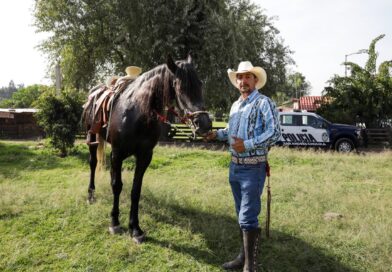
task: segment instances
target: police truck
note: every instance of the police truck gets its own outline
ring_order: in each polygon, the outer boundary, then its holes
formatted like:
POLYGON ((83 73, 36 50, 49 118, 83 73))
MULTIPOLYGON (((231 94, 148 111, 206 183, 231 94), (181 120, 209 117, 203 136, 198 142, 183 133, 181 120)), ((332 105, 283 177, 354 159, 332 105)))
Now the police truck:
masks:
POLYGON ((332 123, 315 113, 309 112, 297 112, 279 112, 279 117, 281 128, 281 136, 277 144, 283 146, 316 147, 330 148, 340 152, 351 152, 363 143, 363 133, 361 128, 351 125, 332 123))

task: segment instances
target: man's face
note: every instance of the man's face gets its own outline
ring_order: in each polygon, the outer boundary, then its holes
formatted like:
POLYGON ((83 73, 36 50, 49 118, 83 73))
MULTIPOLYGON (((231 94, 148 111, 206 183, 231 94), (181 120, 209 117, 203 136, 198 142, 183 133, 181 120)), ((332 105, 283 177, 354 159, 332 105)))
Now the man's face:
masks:
POLYGON ((237 86, 241 94, 248 94, 255 89, 256 84, 258 80, 258 78, 253 74, 249 72, 245 73, 237 74, 236 78, 237 86))

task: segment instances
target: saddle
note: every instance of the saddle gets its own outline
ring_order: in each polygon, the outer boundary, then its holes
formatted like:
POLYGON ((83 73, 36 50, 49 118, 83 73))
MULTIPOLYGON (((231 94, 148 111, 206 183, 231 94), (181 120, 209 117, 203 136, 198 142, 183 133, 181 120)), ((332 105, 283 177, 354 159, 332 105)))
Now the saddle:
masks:
POLYGON ((115 97, 123 91, 124 91, 127 85, 134 80, 124 77, 118 79, 114 84, 109 86, 105 85, 100 86, 97 90, 93 91, 89 96, 88 101, 85 105, 89 103, 93 103, 93 121, 90 130, 91 133, 95 134, 99 133, 100 129, 107 126, 108 124, 110 114, 111 106, 113 102, 115 97))

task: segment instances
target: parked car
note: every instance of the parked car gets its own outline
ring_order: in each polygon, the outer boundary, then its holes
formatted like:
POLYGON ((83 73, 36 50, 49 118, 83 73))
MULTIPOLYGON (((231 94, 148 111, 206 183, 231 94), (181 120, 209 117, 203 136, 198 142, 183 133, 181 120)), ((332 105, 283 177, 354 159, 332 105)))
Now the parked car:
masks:
POLYGON ((321 147, 330 148, 340 152, 350 152, 363 144, 363 133, 361 128, 351 125, 331 123, 319 115, 311 112, 279 112, 279 117, 282 134, 277 144, 279 145, 286 146, 321 147))

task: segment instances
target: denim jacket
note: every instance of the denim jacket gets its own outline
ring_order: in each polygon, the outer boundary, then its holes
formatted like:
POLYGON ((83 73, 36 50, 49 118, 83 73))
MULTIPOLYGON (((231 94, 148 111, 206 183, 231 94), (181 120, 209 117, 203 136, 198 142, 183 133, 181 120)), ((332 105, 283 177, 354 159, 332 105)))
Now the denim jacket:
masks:
POLYGON ((277 141, 281 134, 277 111, 275 103, 269 98, 259 93, 256 88, 246 99, 240 98, 234 102, 231 108, 229 122, 226 128, 217 131, 217 139, 223 141, 229 141, 230 149, 231 154, 238 157, 261 156, 266 156, 268 153, 268 147, 277 141), (233 135, 244 140, 245 151, 241 153, 237 153, 230 145, 234 142, 233 135))

